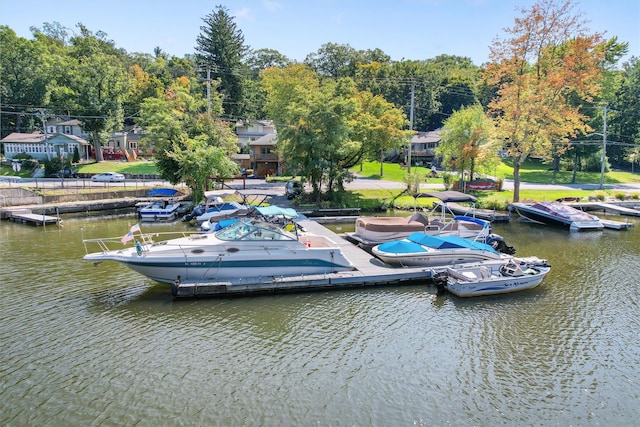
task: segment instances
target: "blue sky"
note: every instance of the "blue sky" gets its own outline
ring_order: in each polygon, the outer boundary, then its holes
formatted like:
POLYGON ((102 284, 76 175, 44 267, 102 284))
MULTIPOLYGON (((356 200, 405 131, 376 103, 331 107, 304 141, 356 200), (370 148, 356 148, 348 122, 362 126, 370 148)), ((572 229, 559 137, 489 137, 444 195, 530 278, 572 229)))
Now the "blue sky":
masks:
MULTIPOLYGON (((251 49, 268 48, 277 50, 291 59, 300 61, 327 43, 347 44, 359 50, 380 48, 394 60, 423 60, 442 54, 470 57, 477 66, 488 60, 489 46, 495 37, 504 35, 503 28, 513 26, 518 7, 531 7, 532 0, 178 0, 0 0, 0 24, 10 26, 20 37, 31 38, 30 26, 41 27, 44 22, 57 22, 75 31, 79 22, 94 32, 102 31, 121 48, 131 52, 152 53, 156 45, 168 53, 179 57, 193 52, 203 19, 219 5, 226 6, 245 37, 245 42, 251 49)), ((576 9, 583 12, 591 31, 605 32, 606 37, 617 36, 620 41, 628 42, 630 55, 640 56, 640 0, 580 0, 574 2, 576 9)))

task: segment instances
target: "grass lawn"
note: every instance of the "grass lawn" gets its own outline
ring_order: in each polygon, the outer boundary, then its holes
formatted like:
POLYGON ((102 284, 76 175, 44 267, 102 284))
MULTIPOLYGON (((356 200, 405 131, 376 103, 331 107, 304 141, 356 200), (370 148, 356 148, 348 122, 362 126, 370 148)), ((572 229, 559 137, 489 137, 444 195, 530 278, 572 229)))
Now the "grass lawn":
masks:
POLYGON ((125 162, 123 161, 107 161, 99 163, 79 164, 77 167, 79 173, 83 173, 94 174, 106 172, 114 172, 126 174, 140 174, 149 175, 158 173, 155 162, 149 161, 125 162))

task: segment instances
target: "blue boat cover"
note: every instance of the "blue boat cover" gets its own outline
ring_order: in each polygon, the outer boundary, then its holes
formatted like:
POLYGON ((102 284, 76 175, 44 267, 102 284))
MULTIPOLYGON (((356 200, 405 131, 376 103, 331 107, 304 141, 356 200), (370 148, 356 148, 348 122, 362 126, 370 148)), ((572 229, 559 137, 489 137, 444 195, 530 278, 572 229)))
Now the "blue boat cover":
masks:
POLYGON ((214 231, 218 231, 236 222, 237 220, 237 218, 232 218, 228 219, 225 219, 218 222, 216 224, 214 228, 214 231))
POLYGON ((419 244, 410 241, 404 240, 397 240, 383 243, 378 246, 378 250, 382 252, 391 253, 410 253, 429 252, 424 247, 419 244))
POLYGON ((155 188, 157 189, 152 189, 148 192, 148 196, 153 197, 171 197, 176 195, 179 191, 175 189, 169 188, 155 188))
POLYGON ((453 220, 460 221, 464 221, 471 222, 487 227, 490 225, 490 222, 477 218, 473 217, 463 216, 454 216, 453 220))
POLYGON ((497 252, 489 245, 476 241, 456 236, 445 236, 447 235, 436 236, 428 235, 421 232, 415 232, 408 236, 406 240, 436 249, 447 249, 464 248, 478 250, 483 250, 493 252, 497 252))

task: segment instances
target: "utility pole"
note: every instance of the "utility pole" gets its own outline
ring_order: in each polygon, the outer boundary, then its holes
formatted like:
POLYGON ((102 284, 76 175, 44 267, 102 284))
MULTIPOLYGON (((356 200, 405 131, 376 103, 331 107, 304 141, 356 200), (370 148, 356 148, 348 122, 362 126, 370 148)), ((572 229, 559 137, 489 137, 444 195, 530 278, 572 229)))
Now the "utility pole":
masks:
POLYGON ((603 190, 605 170, 606 158, 606 153, 607 131, 607 108, 606 104, 603 108, 603 146, 602 150, 601 169, 600 185, 599 188, 603 190))
POLYGON ((209 116, 211 113, 211 95, 210 93, 211 89, 211 83, 210 85, 211 79, 211 69, 208 65, 207 68, 207 105, 208 111, 207 109, 209 116))
MULTIPOLYGON (((414 109, 415 87, 415 82, 412 82, 411 93, 410 116, 410 130, 413 130, 414 120, 414 109)), ((411 140, 409 141, 408 160, 408 165, 407 165, 409 175, 411 172, 411 153, 412 149, 411 144, 411 140)))
POLYGON ((49 148, 47 129, 47 127, 45 121, 45 114, 43 109, 40 109, 40 114, 43 127, 44 138, 44 142, 45 150, 47 154, 47 158, 50 162, 51 160, 51 156, 49 148))

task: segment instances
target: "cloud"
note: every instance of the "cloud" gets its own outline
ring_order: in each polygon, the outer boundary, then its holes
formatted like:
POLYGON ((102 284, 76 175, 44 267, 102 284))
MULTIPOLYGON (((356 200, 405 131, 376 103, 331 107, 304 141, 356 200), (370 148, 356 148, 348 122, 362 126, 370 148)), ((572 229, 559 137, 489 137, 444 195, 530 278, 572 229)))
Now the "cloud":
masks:
POLYGON ((253 12, 250 8, 244 7, 243 8, 236 10, 233 14, 233 15, 238 21, 253 22, 255 21, 255 16, 253 12))
POLYGON ((282 9, 282 4, 278 2, 270 0, 264 0, 263 2, 263 6, 268 10, 272 12, 282 9))

